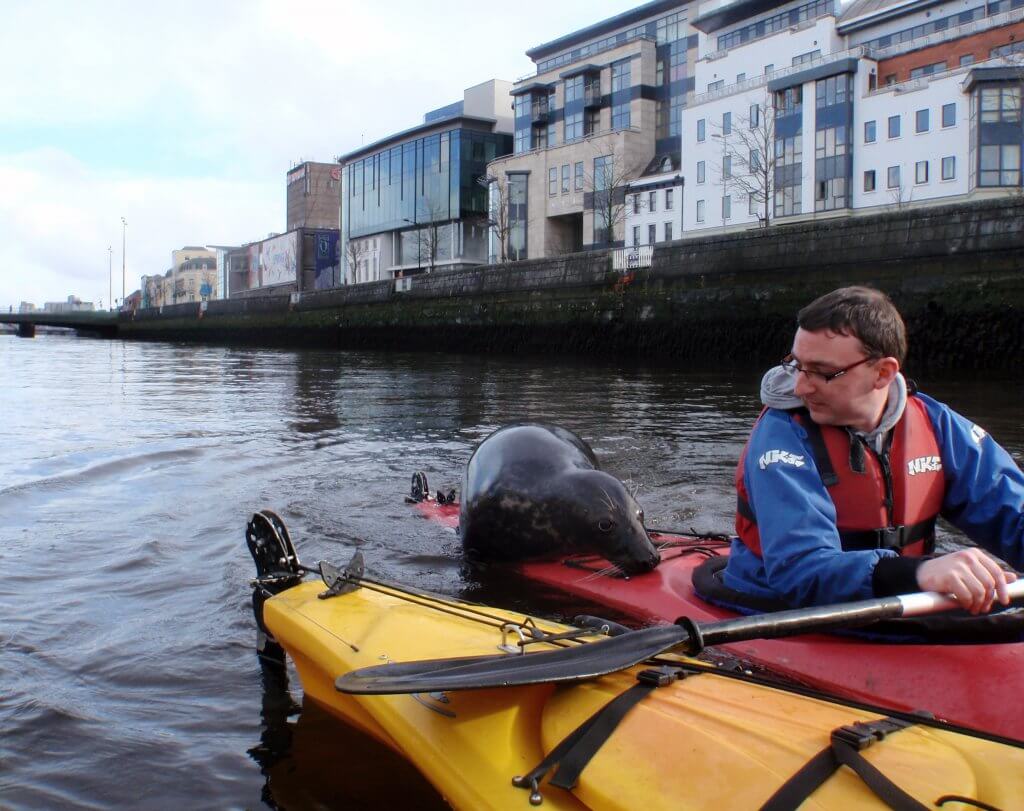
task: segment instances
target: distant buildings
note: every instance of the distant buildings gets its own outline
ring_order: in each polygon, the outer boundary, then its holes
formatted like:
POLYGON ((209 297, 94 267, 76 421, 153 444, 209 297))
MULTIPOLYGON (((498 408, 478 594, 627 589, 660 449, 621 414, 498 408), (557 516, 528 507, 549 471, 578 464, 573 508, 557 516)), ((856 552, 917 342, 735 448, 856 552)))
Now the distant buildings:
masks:
MULTIPOLYGON (((77 296, 69 296, 65 302, 46 302, 43 308, 43 312, 50 313, 90 312, 95 310, 93 302, 83 302, 77 296)), ((28 307, 33 307, 29 303, 28 307)), ((34 308, 28 312, 34 311, 34 308)))
POLYGON ((348 284, 387 280, 438 269, 538 258, 607 247, 626 249, 614 266, 629 267, 650 259, 652 246, 686 236, 1010 193, 1022 194, 1024 47, 1024 0, 713 0, 653 0, 614 17, 595 22, 526 51, 536 70, 513 84, 495 79, 466 89, 461 100, 427 113, 420 124, 354 150, 334 163, 301 162, 286 172, 287 231, 239 247, 187 248, 174 254, 171 270, 143 279, 142 307, 213 298, 311 292, 348 284))
POLYGON ((342 157, 341 259, 345 284, 392 278, 437 269, 486 263, 488 254, 488 189, 485 180, 488 162, 511 151, 513 126, 509 96, 510 82, 492 80, 465 90, 462 100, 424 115, 423 123, 368 145, 342 157))

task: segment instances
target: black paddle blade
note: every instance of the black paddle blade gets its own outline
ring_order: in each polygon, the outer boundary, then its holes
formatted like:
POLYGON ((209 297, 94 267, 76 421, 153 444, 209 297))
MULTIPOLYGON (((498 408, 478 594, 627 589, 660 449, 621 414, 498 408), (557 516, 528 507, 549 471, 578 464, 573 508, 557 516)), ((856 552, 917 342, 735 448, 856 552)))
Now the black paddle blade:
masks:
POLYGON ((683 627, 673 625, 655 627, 569 648, 518 655, 483 656, 396 663, 363 668, 338 677, 335 683, 336 690, 351 694, 391 694, 452 691, 522 686, 542 683, 582 681, 625 669, 686 642, 690 634, 683 627))

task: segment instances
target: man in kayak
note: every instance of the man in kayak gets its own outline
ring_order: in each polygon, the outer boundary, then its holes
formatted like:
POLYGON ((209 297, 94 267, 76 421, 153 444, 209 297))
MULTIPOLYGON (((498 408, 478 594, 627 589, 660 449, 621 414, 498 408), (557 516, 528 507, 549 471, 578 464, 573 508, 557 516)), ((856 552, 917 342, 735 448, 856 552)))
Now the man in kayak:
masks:
POLYGON ((979 547, 932 557, 936 516, 941 514, 971 539, 1019 569, 1024 565, 1024 475, 1009 454, 981 429, 940 402, 912 390, 900 372, 907 346, 905 325, 894 305, 882 292, 862 287, 847 287, 821 297, 800 311, 791 354, 763 377, 761 392, 765 408, 753 429, 737 469, 737 534, 723 578, 724 586, 759 600, 775 600, 794 606, 821 605, 924 590, 952 593, 970 613, 987 612, 996 600, 1007 605, 1006 585, 1017 578, 979 547))

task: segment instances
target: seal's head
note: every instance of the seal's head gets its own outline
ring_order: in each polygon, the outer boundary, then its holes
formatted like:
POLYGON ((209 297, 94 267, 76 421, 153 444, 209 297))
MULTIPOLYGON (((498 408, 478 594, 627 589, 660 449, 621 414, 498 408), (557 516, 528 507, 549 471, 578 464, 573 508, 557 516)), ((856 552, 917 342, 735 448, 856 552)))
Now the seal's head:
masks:
POLYGON ((594 470, 582 472, 576 475, 576 487, 587 492, 588 497, 578 502, 588 504, 585 519, 589 529, 587 541, 588 551, 596 551, 627 574, 638 574, 652 570, 660 561, 660 555, 649 538, 644 525, 643 509, 618 479, 602 471, 594 470))

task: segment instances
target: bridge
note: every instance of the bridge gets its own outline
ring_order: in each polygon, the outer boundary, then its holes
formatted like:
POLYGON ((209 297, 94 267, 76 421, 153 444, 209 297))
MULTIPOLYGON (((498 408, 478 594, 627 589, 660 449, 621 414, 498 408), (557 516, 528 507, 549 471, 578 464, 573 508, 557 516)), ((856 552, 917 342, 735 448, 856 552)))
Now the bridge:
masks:
POLYGON ((83 333, 97 334, 106 337, 115 337, 118 333, 119 312, 107 311, 82 311, 78 312, 60 312, 0 313, 0 323, 15 324, 20 337, 34 337, 38 326, 70 328, 83 333))

